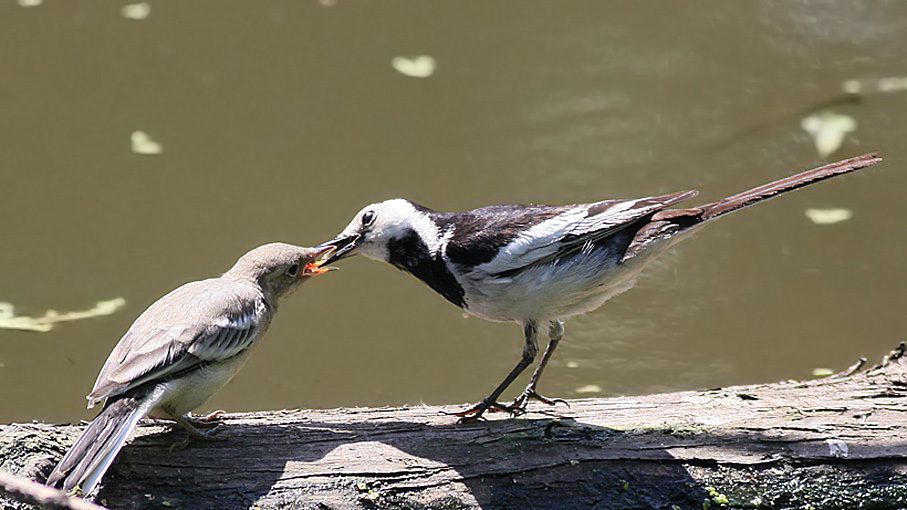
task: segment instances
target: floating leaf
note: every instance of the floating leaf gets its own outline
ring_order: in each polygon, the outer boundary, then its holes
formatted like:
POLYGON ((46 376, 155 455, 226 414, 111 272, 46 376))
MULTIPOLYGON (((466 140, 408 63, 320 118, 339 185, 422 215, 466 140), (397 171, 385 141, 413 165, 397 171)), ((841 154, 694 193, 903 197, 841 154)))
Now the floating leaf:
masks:
POLYGON ((144 20, 151 14, 151 8, 150 3, 142 2, 140 3, 130 4, 124 5, 121 9, 121 14, 124 18, 136 20, 144 20))
POLYGON ((842 83, 842 91, 847 94, 852 95, 867 95, 873 93, 884 93, 899 92, 907 90, 907 76, 894 76, 890 77, 885 77, 872 80, 859 80, 855 79, 847 80, 842 83))
POLYGON ((802 119, 801 127, 814 138, 815 145, 820 157, 824 158, 839 149, 847 133, 855 131, 858 123, 852 117, 825 110, 802 119))
POLYGON ((907 90, 907 77, 890 77, 886 78, 883 78, 878 81, 879 92, 894 92, 907 90))
POLYGON ((436 61, 433 57, 426 55, 421 55, 410 58, 406 57, 395 57, 392 61, 392 67, 405 76, 419 78, 426 78, 431 76, 434 72, 437 65, 436 61))
POLYGON ((833 370, 829 368, 815 368, 812 372, 813 377, 814 376, 829 376, 834 374, 833 370))
POLYGON ((593 384, 589 384, 576 388, 575 392, 579 394, 596 393, 602 393, 602 388, 598 385, 593 384))
POLYGON ((567 361, 566 364, 567 368, 577 368, 579 367, 579 363, 571 360, 572 361, 567 361))
POLYGON ((18 0, 18 4, 22 7, 35 7, 40 6, 43 2, 43 0, 18 0))
POLYGON ((842 90, 847 94, 859 94, 863 90, 863 86, 860 80, 853 79, 844 81, 842 84, 842 90))
POLYGON ((142 131, 134 131, 131 136, 131 147, 133 152, 137 154, 150 155, 155 155, 163 153, 163 148, 161 144, 155 141, 146 133, 142 131))
POLYGON ((842 208, 820 209, 809 208, 804 211, 805 215, 813 222, 816 224, 832 224, 851 219, 853 217, 853 213, 851 210, 842 208))
POLYGON ((125 305, 125 301, 122 297, 111 300, 98 302, 95 307, 89 310, 63 313, 59 313, 54 310, 49 310, 41 317, 15 316, 14 306, 10 303, 0 302, 0 328, 40 332, 50 331, 56 323, 84 319, 112 314, 125 305))

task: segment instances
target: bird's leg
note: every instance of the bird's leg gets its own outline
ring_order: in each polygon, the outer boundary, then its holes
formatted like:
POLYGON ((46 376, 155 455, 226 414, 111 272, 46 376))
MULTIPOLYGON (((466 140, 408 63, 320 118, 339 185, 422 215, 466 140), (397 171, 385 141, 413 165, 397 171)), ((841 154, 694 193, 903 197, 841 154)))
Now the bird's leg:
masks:
POLYGON ((563 322, 555 320, 549 322, 549 343, 538 366, 531 377, 530 382, 524 390, 513 402, 508 409, 511 413, 516 415, 525 413, 527 404, 530 399, 538 400, 549 405, 554 405, 558 403, 562 403, 569 406, 565 400, 561 399, 551 399, 543 396, 537 393, 537 385, 544 370, 553 353, 564 334, 564 329, 563 322))
POLYGON ((482 418, 482 414, 488 410, 511 411, 509 407, 497 402, 499 396, 533 361, 538 350, 537 338, 538 334, 537 323, 528 321, 524 326, 525 342, 521 360, 508 375, 505 379, 489 396, 470 408, 453 414, 461 417, 459 423, 468 423, 475 422, 482 418))
POLYGON ((174 443, 170 448, 171 452, 176 449, 182 449, 187 447, 192 440, 215 441, 224 441, 226 438, 214 436, 221 430, 222 425, 218 423, 214 427, 207 431, 203 432, 197 429, 186 416, 174 416, 175 421, 188 432, 186 439, 180 442, 174 443))
POLYGON ((195 416, 191 413, 187 413, 184 417, 190 424, 197 428, 211 428, 216 427, 222 424, 222 420, 218 419, 218 418, 227 412, 223 410, 216 410, 203 416, 195 416))

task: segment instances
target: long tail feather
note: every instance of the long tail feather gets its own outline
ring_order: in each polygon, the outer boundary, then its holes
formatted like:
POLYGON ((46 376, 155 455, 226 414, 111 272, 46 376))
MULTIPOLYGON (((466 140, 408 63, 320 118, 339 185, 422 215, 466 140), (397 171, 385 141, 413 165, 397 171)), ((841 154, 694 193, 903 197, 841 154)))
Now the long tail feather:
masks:
POLYGON ((94 490, 141 419, 148 414, 160 398, 163 389, 160 385, 142 388, 107 404, 103 410, 89 425, 66 454, 48 478, 47 486, 61 486, 66 492, 78 487, 83 495, 90 495, 94 490))
POLYGON ((870 166, 882 161, 874 152, 864 155, 832 163, 754 188, 721 200, 690 209, 664 209, 654 214, 649 221, 639 229, 625 251, 622 262, 626 262, 647 250, 647 248, 667 239, 677 240, 696 230, 696 227, 709 220, 822 180, 870 166))
POLYGON ((700 218, 704 221, 756 203, 825 179, 867 167, 883 160, 874 153, 870 153, 852 158, 832 163, 763 185, 709 204, 698 207, 703 211, 700 218))

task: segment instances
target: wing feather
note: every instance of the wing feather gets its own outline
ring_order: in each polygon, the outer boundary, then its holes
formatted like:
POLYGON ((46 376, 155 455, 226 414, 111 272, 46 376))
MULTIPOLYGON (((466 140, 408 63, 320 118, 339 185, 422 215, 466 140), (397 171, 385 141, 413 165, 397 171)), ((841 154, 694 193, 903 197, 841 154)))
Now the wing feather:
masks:
POLYGON ((558 215, 528 229, 509 244, 491 261, 477 268, 499 278, 507 278, 529 267, 547 263, 570 254, 585 250, 591 250, 596 243, 632 225, 638 220, 664 208, 693 196, 698 192, 690 190, 662 196, 628 200, 613 200, 575 206, 558 215))
POLYGON ((90 406, 110 396, 119 394, 149 381, 173 376, 202 364, 229 359, 251 346, 269 322, 270 313, 260 292, 252 286, 218 279, 210 279, 185 285, 171 292, 153 304, 137 319, 115 347, 101 371, 89 398, 90 406))

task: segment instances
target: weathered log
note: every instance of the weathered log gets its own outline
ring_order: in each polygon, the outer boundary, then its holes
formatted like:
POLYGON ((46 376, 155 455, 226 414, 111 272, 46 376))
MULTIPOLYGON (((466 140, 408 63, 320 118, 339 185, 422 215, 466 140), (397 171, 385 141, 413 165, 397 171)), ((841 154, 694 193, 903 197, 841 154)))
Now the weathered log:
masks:
MULTIPOLYGON (((535 404, 529 414, 513 419, 492 414, 490 421, 457 426, 454 418, 440 413, 458 408, 421 407, 275 411, 226 415, 225 442, 194 443, 188 449, 169 451, 184 436, 155 421, 143 425, 108 473, 96 501, 113 509, 175 508, 196 509, 267 508, 482 508, 486 509, 641 508, 889 508, 907 508, 907 400, 907 360, 903 344, 875 368, 804 382, 788 382, 644 396, 570 401, 570 408, 544 409, 535 404)), ((40 424, 0 425, 0 469, 41 480, 84 427, 40 424)), ((17 508, 9 499, 0 503, 17 508)))
POLYGON ((85 499, 67 493, 59 489, 52 488, 30 480, 15 476, 4 471, 0 471, 0 493, 16 501, 36 505, 47 510, 107 510, 102 507, 96 505, 85 499))

